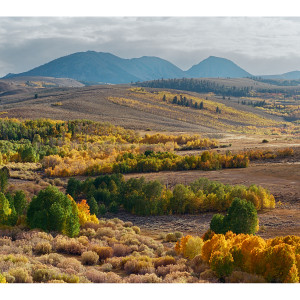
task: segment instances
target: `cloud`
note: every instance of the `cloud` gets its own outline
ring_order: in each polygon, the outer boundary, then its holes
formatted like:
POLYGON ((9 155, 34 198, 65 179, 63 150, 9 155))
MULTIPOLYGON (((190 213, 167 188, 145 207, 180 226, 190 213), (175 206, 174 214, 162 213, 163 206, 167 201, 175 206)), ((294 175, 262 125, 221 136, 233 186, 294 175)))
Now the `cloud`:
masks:
POLYGON ((183 69, 187 69, 211 55, 225 57, 233 61, 253 74, 263 74, 282 73, 300 68, 300 18, 256 17, 144 17, 101 17, 97 18, 75 17, 30 17, 22 18, 2 17, 0 21, 0 77, 10 72, 16 73, 25 71, 50 61, 56 58, 76 52, 89 50, 109 52, 124 58, 140 57, 145 55, 156 56, 166 59, 183 69))

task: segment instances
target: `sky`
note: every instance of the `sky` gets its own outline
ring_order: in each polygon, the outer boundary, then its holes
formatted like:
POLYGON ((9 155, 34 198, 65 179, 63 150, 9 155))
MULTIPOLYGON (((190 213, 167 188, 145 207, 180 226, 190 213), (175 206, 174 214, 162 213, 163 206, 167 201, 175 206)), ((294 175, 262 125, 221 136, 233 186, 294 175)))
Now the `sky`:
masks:
POLYGON ((209 56, 217 56, 230 59, 250 73, 254 75, 279 74, 295 70, 300 70, 300 17, 137 17, 8 17, 2 16, 0 20, 0 77, 10 73, 18 73, 26 71, 57 58, 76 52, 92 50, 99 52, 109 52, 123 58, 131 58, 145 56, 157 56, 167 60, 184 70, 188 69, 209 56))

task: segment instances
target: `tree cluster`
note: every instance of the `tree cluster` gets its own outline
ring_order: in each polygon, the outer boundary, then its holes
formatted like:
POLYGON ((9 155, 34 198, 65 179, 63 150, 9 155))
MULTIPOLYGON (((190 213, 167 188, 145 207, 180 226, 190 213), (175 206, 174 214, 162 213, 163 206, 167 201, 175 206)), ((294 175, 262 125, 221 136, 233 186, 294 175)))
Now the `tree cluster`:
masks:
POLYGON ((216 95, 229 96, 241 97, 249 95, 250 87, 225 86, 212 81, 197 79, 193 79, 183 78, 181 79, 163 79, 141 82, 143 83, 137 83, 138 87, 139 86, 154 88, 161 88, 181 90, 191 91, 201 93, 208 93, 212 92, 216 94, 216 95))
POLYGON ((158 181, 147 181, 142 177, 138 179, 132 178, 126 182, 121 174, 116 174, 112 175, 103 175, 93 179, 89 178, 84 181, 80 181, 74 178, 69 179, 67 187, 67 191, 75 200, 87 199, 87 203, 94 203, 90 205, 96 208, 95 201, 98 205, 99 214, 108 211, 115 212, 122 208, 133 214, 142 215, 186 214, 185 213, 196 214, 209 211, 227 211, 234 199, 238 197, 252 204, 258 210, 265 208, 275 208, 275 199, 269 192, 261 187, 253 185, 249 187, 224 185, 204 178, 200 178, 189 185, 177 184, 173 189, 169 189, 158 181))

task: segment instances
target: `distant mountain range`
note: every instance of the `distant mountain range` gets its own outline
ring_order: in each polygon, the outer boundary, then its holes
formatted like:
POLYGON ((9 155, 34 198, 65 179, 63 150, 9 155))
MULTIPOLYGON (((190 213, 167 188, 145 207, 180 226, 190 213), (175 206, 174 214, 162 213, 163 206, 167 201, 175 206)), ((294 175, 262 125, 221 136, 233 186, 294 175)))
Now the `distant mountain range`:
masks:
MULTIPOLYGON (((228 59, 212 56, 191 67, 188 71, 184 71, 168 61, 158 57, 146 56, 130 59, 124 59, 109 53, 90 51, 85 52, 79 52, 62 57, 23 73, 15 74, 9 74, 2 78, 11 78, 23 76, 38 76, 60 78, 69 78, 84 82, 119 84, 126 83, 151 80, 165 78, 163 79, 176 78, 215 78, 220 77, 231 78, 252 77, 252 75, 228 59)), ((300 71, 295 71, 279 75, 265 75, 259 77, 274 79, 300 79, 300 71)))

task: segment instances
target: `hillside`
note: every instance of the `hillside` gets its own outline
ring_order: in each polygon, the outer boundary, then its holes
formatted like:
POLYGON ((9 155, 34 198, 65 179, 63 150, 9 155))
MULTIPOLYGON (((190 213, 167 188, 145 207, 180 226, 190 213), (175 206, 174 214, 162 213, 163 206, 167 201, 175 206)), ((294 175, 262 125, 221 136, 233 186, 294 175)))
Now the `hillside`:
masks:
POLYGON ((174 90, 164 90, 136 88, 124 86, 100 85, 87 87, 71 88, 46 88, 14 95, 0 97, 1 101, 0 108, 2 116, 26 118, 48 118, 64 120, 71 119, 88 119, 96 121, 104 121, 134 129, 179 132, 206 132, 206 133, 231 131, 242 132, 249 130, 255 132, 257 128, 268 131, 273 127, 281 127, 282 117, 269 114, 262 110, 231 101, 225 102, 221 99, 212 95, 178 91, 174 90), (203 100, 205 110, 201 110, 173 104, 171 102, 175 95, 185 97, 190 101, 198 106, 203 100), (162 100, 164 93, 167 98, 167 103, 162 100), (218 106, 222 113, 215 113, 218 106), (35 94, 39 95, 35 99, 35 94))

